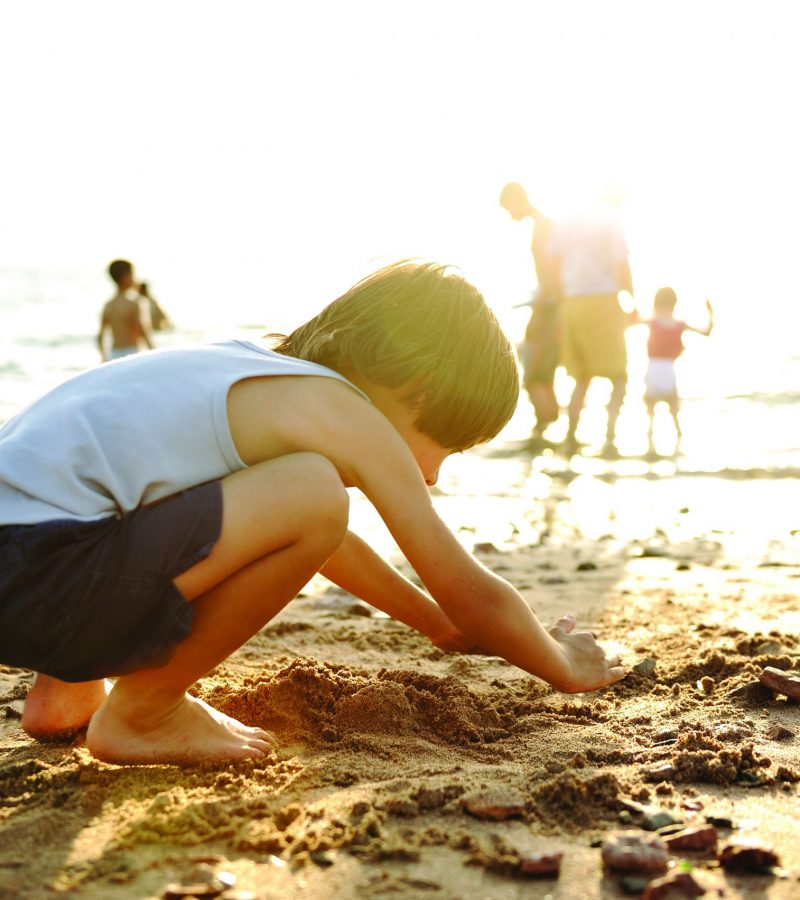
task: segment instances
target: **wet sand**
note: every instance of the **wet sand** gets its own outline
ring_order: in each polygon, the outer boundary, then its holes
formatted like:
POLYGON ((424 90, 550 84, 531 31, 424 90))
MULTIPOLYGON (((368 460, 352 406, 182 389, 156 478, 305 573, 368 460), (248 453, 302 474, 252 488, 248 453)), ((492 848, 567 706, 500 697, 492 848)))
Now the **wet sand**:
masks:
MULTIPOLYGON (((691 825, 729 818, 734 828, 718 827, 720 845, 734 837, 773 846, 783 865, 769 874, 736 874, 719 868, 713 851, 675 851, 671 866, 686 858, 728 897, 786 899, 800 894, 800 847, 796 836, 800 778, 800 706, 756 683, 764 667, 800 671, 800 533, 798 481, 645 478, 618 466, 577 476, 522 462, 513 451, 465 461, 482 479, 446 480, 435 501, 460 538, 485 564, 515 584, 545 623, 568 611, 638 668, 613 688, 586 695, 566 696, 496 658, 442 653, 420 636, 318 579, 257 637, 195 686, 199 696, 242 721, 276 731, 281 743, 276 753, 262 761, 203 769, 151 766, 122 768, 90 758, 79 735, 71 744, 39 744, 24 736, 18 721, 31 673, 0 667, 0 897, 44 898, 60 892, 90 898, 162 897, 168 884, 187 883, 212 869, 236 876, 238 889, 260 898, 586 898, 622 896, 619 877, 603 870, 599 843, 622 828, 640 831, 655 810, 691 825), (522 857, 563 850, 559 878, 532 878, 519 872, 522 857)), ((362 504, 356 502, 354 519, 390 557, 393 549, 362 504)))

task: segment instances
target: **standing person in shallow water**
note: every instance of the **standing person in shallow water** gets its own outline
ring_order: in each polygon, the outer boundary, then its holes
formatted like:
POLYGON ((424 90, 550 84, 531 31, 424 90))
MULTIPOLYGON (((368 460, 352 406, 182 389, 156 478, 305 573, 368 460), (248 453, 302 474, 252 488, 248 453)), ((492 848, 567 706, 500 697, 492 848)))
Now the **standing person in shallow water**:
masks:
POLYGON ((516 222, 529 217, 534 221, 531 248, 538 287, 531 302, 531 313, 523 341, 518 348, 523 370, 523 383, 533 407, 536 420, 530 442, 531 450, 538 451, 548 445, 543 435, 548 426, 558 419, 559 409, 554 387, 555 374, 559 359, 559 290, 557 274, 553 260, 549 253, 550 236, 554 223, 530 202, 524 189, 520 184, 513 182, 505 185, 500 194, 500 204, 516 222))
POLYGON ((119 763, 188 762, 261 757, 274 741, 267 732, 230 719, 186 693, 193 683, 236 650, 287 604, 316 572, 449 649, 484 648, 567 692, 589 691, 613 683, 625 674, 616 657, 609 659, 589 632, 576 632, 569 614, 546 630, 514 588, 472 558, 436 514, 429 493, 447 456, 490 439, 508 422, 518 401, 519 383, 513 351, 477 289, 441 265, 404 261, 370 275, 270 349, 257 343, 235 341, 142 354, 82 373, 43 397, 0 429, 0 661, 40 672, 26 701, 22 725, 34 737, 52 737, 88 724, 87 746, 97 758, 119 763), (348 487, 357 487, 371 500, 429 593, 421 591, 348 530, 348 487), (106 697, 102 678, 119 676, 106 697))
POLYGON ((109 275, 117 287, 117 292, 103 307, 97 341, 101 356, 103 361, 113 360, 136 353, 144 347, 152 350, 149 322, 149 310, 143 310, 142 303, 143 299, 135 280, 133 264, 126 260, 118 259, 111 262, 108 268, 109 275), (107 337, 110 333, 111 345, 107 347, 107 337))
POLYGON ((622 226, 606 204, 599 204, 558 222, 549 247, 558 270, 562 296, 562 343, 561 360, 575 382, 568 407, 569 422, 564 448, 569 455, 578 451, 577 431, 587 392, 593 378, 605 378, 611 382, 611 391, 607 406, 606 438, 602 453, 609 457, 618 456, 615 441, 616 425, 627 387, 627 355, 625 332, 632 319, 620 306, 618 293, 625 290, 633 297, 633 281, 628 259, 628 249, 622 226))
POLYGON ((667 403, 675 427, 677 452, 682 434, 678 416, 680 404, 675 367, 675 362, 683 352, 683 333, 690 331, 706 336, 710 335, 713 328, 713 311, 710 301, 706 300, 708 319, 706 328, 696 328, 674 317, 674 312, 677 302, 676 292, 670 287, 662 287, 655 294, 652 318, 644 322, 648 328, 648 340, 647 344, 648 364, 645 380, 645 402, 649 418, 648 437, 648 449, 651 454, 655 453, 653 433, 656 407, 659 402, 667 403))
POLYGON ((169 317, 163 309, 158 301, 150 292, 149 286, 146 282, 142 281, 138 287, 140 297, 143 298, 144 304, 149 314, 150 325, 154 331, 163 331, 172 328, 172 323, 169 317))

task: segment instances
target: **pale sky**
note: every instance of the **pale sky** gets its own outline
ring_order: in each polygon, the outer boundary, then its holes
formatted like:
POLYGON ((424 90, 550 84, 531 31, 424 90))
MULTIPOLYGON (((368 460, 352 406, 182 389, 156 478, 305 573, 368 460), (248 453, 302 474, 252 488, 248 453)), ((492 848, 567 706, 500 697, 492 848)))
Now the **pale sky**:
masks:
POLYGON ((753 300, 785 294, 787 309, 799 306, 796 274, 800 141, 796 124, 800 71, 792 2, 704 0, 671 3, 528 0, 362 0, 272 2, 188 0, 28 0, 0 2, 0 265, 103 267, 113 256, 126 256, 176 289, 178 277, 192 290, 263 292, 264 281, 299 291, 328 279, 347 283, 351 272, 371 259, 423 254, 454 262, 490 285, 501 270, 529 271, 525 240, 496 204, 504 181, 521 180, 542 209, 558 214, 607 181, 622 187, 635 274, 643 284, 677 280, 691 291, 753 300))

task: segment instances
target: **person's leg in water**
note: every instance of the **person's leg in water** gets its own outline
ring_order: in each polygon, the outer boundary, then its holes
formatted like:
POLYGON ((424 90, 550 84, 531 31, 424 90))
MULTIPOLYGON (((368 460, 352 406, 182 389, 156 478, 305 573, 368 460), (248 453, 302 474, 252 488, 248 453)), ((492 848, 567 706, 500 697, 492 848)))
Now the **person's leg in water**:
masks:
POLYGON ((524 384, 534 411, 536 420, 529 444, 532 451, 537 452, 551 445, 544 437, 545 430, 557 420, 560 412, 555 392, 554 383, 559 354, 559 306, 554 298, 539 298, 532 311, 525 337, 523 359, 524 384))
POLYGON ((590 377, 581 379, 576 379, 568 407, 568 429, 563 446, 568 453, 575 453, 579 446, 577 441, 576 434, 587 391, 591 381, 590 377))
POLYGON ((682 432, 679 420, 679 412, 680 404, 677 392, 668 399, 668 407, 674 423, 676 438, 674 450, 675 455, 679 453, 680 446, 682 438, 682 432))
POLYGON ((645 402, 648 418, 648 454, 655 455, 654 434, 654 427, 655 411, 657 400, 649 395, 645 395, 645 402))
POLYGON ((607 427, 605 444, 603 449, 604 455, 617 455, 618 453, 615 443, 616 425, 625 396, 627 385, 627 377, 612 379, 612 391, 607 406, 607 427))
MULTIPOLYGON (((263 755, 270 747, 270 736, 262 730, 245 726, 186 694, 187 688, 243 644, 290 601, 339 546, 347 529, 348 497, 343 485, 331 462, 315 454, 301 453, 262 463, 233 474, 222 480, 223 511, 221 536, 209 556, 175 578, 174 585, 194 604, 195 618, 191 634, 180 644, 167 665, 121 676, 106 698, 100 681, 71 685, 42 675, 31 692, 45 698, 55 720, 59 708, 71 705, 87 713, 96 702, 87 733, 87 746, 97 758, 119 763, 219 761, 263 755)), ((43 714, 37 722, 40 733, 54 730, 43 714)), ((43 705, 34 695, 34 707, 43 705)))
POLYGON ((559 413, 559 408, 552 382, 548 384, 543 382, 529 381, 525 385, 529 398, 534 410, 536 420, 530 441, 531 450, 541 450, 548 446, 548 442, 544 437, 544 432, 551 424, 557 420, 559 413))

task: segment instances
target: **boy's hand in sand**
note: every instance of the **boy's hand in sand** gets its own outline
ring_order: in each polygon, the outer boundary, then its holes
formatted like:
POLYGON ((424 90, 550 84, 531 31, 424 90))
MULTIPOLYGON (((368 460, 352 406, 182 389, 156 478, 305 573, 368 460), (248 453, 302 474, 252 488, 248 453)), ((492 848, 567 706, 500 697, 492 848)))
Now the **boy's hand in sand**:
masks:
POLYGON ((565 655, 569 668, 569 675, 565 681, 553 686, 562 692, 575 693, 596 690, 614 683, 628 674, 626 668, 620 664, 619 655, 607 657, 604 650, 597 642, 593 634, 585 631, 574 632, 576 621, 573 615, 565 614, 552 626, 547 630, 550 636, 559 643, 565 655))

